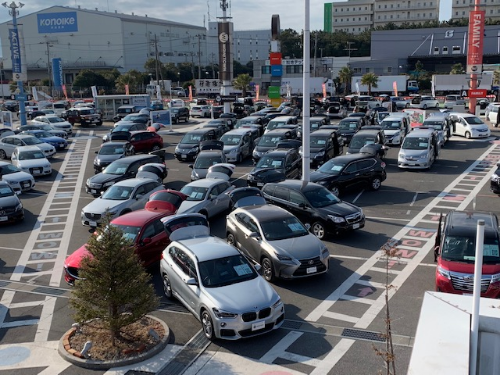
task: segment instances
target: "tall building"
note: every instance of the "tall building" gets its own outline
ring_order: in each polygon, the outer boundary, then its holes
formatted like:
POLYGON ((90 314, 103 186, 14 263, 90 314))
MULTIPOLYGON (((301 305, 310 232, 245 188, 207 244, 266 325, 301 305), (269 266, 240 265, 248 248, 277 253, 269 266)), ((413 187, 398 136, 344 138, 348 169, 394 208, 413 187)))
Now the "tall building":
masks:
POLYGON ((396 0, 351 0, 343 2, 324 3, 324 32, 342 31, 357 34, 369 29, 384 25, 391 22, 398 26, 404 23, 418 23, 435 20, 439 20, 439 0, 400 1, 396 0))
MULTIPOLYGON (((473 9, 475 1, 473 0, 452 0, 452 9, 451 18, 454 19, 469 18, 469 11, 473 9)), ((486 14, 485 13, 486 19, 493 20, 500 20, 500 2, 497 0, 482 0, 480 10, 485 10, 486 14)))

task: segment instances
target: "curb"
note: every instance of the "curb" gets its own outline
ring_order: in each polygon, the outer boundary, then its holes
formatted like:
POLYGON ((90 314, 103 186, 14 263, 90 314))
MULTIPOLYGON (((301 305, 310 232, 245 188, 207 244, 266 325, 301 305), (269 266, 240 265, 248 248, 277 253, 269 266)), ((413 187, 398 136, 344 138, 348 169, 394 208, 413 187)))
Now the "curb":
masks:
POLYGON ((69 345, 69 338, 73 335, 76 330, 74 327, 64 333, 59 342, 58 348, 58 352, 63 359, 79 367, 95 370, 109 370, 110 368, 126 366, 144 361, 154 356, 163 350, 168 344, 170 337, 170 330, 167 324, 163 321, 151 315, 145 315, 148 317, 162 324, 165 331, 165 335, 157 345, 147 352, 140 353, 137 356, 119 360, 99 361, 99 360, 86 359, 78 352, 73 349, 66 349, 69 345))

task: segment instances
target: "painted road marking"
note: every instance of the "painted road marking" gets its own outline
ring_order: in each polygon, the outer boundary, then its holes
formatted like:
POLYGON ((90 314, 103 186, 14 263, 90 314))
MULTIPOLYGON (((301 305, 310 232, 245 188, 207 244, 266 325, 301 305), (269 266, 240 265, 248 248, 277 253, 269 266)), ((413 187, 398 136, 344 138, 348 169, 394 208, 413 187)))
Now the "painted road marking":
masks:
MULTIPOLYGON (((403 221, 409 222, 393 237, 398 253, 404 262, 405 268, 399 272, 391 283, 394 287, 387 291, 390 300, 433 248, 434 244, 430 239, 436 229, 423 229, 421 223, 438 223, 441 208, 447 210, 454 209, 463 210, 474 201, 475 196, 488 181, 495 170, 495 165, 499 158, 500 147, 493 145, 478 158, 475 162, 453 181, 412 219, 403 221), (455 194, 449 193, 474 170, 480 163, 490 166, 490 171, 481 177, 470 181, 473 185, 472 189, 466 194, 455 194), (454 207, 444 207, 440 205, 443 201, 456 204, 454 207)), ((346 321, 354 324, 354 328, 366 329, 370 325, 385 306, 385 292, 373 300, 361 318, 338 313, 331 310, 337 300, 342 300, 349 290, 357 285, 384 289, 386 285, 361 279, 368 271, 372 271, 380 261, 382 255, 378 252, 369 258, 307 316, 305 320, 311 322, 316 322, 323 317, 346 321)), ((351 339, 343 338, 338 343, 310 374, 322 375, 330 372, 338 362, 347 352, 355 341, 351 339)), ((274 360, 299 338, 300 334, 292 336, 293 330, 260 359, 264 361, 274 360)), ((390 266, 402 263, 395 260, 388 263, 390 266)), ((385 218, 375 218, 379 220, 390 220, 385 218)))

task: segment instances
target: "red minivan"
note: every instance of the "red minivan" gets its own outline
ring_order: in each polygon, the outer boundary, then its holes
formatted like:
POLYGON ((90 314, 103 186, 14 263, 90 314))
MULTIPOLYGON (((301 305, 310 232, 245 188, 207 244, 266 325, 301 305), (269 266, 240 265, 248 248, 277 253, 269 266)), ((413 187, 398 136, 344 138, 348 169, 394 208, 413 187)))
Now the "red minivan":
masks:
MULTIPOLYGON (((110 224, 120 228, 123 232, 124 236, 133 241, 136 248, 136 252, 145 267, 149 266, 154 263, 160 260, 162 252, 170 242, 169 236, 166 232, 161 219, 175 214, 180 205, 187 197, 185 194, 172 190, 161 190, 156 193, 163 193, 147 203, 144 209, 131 212, 113 219, 110 224)), ((85 244, 78 249, 66 258, 64 266, 65 274, 64 273, 65 280, 69 285, 73 285, 78 276, 78 272, 82 258, 90 255, 85 244)))
POLYGON ((447 214, 442 231, 438 231, 435 253, 437 263, 436 274, 436 290, 441 292, 457 294, 471 294, 473 291, 477 220, 484 220, 485 224, 481 289, 481 297, 500 298, 500 250, 499 246, 500 240, 497 215, 485 212, 469 212, 453 211, 447 214))

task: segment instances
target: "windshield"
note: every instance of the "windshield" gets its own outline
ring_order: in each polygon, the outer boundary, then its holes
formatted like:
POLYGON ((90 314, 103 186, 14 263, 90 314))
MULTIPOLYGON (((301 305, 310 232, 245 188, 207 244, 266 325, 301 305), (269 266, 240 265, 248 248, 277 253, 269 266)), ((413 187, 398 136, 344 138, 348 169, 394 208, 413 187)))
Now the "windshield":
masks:
POLYGON ((263 135, 260 140, 257 146, 272 147, 276 146, 277 143, 282 140, 282 137, 274 135, 263 135))
POLYGON ((201 134, 189 134, 189 133, 185 135, 181 141, 180 144, 199 144, 201 140, 201 134))
POLYGON ((312 190, 303 193, 311 205, 313 207, 317 208, 324 207, 339 203, 341 201, 335 195, 325 188, 320 188, 312 190))
POLYGON ((423 137, 406 137, 403 143, 401 148, 403 149, 412 150, 427 150, 429 146, 429 138, 423 137))
POLYGON ((280 220, 275 219, 270 221, 265 221, 261 223, 262 228, 265 238, 269 241, 281 240, 291 238, 303 236, 308 235, 308 231, 300 221, 295 217, 287 217, 280 220))
POLYGON ((339 124, 339 130, 347 131, 352 130, 356 130, 358 126, 358 122, 356 121, 341 121, 339 124))
POLYGON ((272 157, 264 155, 259 161, 256 166, 256 168, 271 168, 278 169, 283 168, 284 164, 284 158, 280 158, 272 157))
POLYGON ((317 148, 322 147, 320 148, 324 148, 326 145, 328 138, 329 137, 319 137, 311 136, 310 139, 310 147, 317 148))
POLYGON ((347 163, 343 162, 335 161, 332 159, 326 163, 321 166, 318 170, 320 172, 332 175, 339 175, 347 163))
POLYGON ((34 145, 44 143, 37 138, 35 137, 26 137, 28 138, 23 138, 24 143, 27 145, 34 145))
POLYGON ((223 145, 231 145, 229 146, 235 145, 239 145, 240 141, 242 136, 236 135, 223 135, 220 140, 225 144, 223 145))
POLYGON ((430 127, 431 127, 437 130, 443 130, 444 126, 442 121, 438 121, 426 120, 425 122, 424 120, 423 126, 430 127))
POLYGON ((259 276, 243 255, 235 255, 232 256, 205 261, 199 263, 199 269, 202 285, 208 288, 215 288, 234 284, 253 279, 259 276))
POLYGON ((47 117, 47 119, 48 119, 50 123, 59 123, 64 122, 66 121, 58 117, 47 117))
POLYGON ((18 168, 11 164, 7 164, 0 167, 0 176, 2 176, 14 173, 20 172, 20 170, 18 168))
POLYGON ((19 152, 19 156, 18 159, 20 160, 24 160, 41 159, 46 158, 41 150, 34 150, 32 151, 25 151, 19 152))
MULTIPOLYGON (((474 236, 469 237, 463 236, 447 236, 444 242, 441 255, 444 260, 471 263, 475 263, 475 257, 476 237, 474 236)), ((500 253, 498 240, 494 238, 484 238, 483 257, 483 262, 489 264, 495 264, 500 263, 500 253)))
POLYGON ((124 175, 127 170, 128 164, 126 164, 118 162, 114 162, 104 169, 103 173, 115 175, 124 175))
POLYGON ((132 241, 136 241, 135 240, 140 231, 141 227, 132 226, 126 225, 119 225, 111 223, 112 226, 120 229, 123 233, 123 237, 132 241))
POLYGON ((115 200, 125 200, 129 199, 134 189, 134 187, 113 185, 108 189, 105 192, 102 196, 102 199, 115 200))
POLYGON ((113 145, 109 146, 105 145, 104 147, 103 145, 99 151, 100 156, 101 155, 120 155, 124 154, 125 150, 124 151, 124 146, 120 145, 116 146, 113 145))
POLYGON ((34 135, 38 138, 42 138, 53 137, 54 135, 48 132, 44 131, 43 132, 39 132, 34 135))
POLYGON ((386 120, 382 121, 380 125, 381 125, 382 129, 387 130, 396 130, 400 129, 401 125, 400 121, 399 121, 386 120))
POLYGON ((203 187, 190 186, 186 185, 180 191, 187 196, 187 201, 200 201, 204 200, 207 194, 209 188, 203 187))
POLYGON ((119 125, 115 127, 112 131, 113 132, 125 131, 129 131, 129 129, 133 126, 135 125, 131 124, 128 124, 126 125, 119 125))
POLYGON ((266 128, 266 130, 272 130, 280 127, 287 124, 286 123, 285 121, 272 121, 270 122, 269 122, 266 128))
POLYGON ((480 118, 473 116, 469 117, 466 117, 464 118, 466 122, 470 125, 485 125, 483 121, 480 118))
POLYGON ((0 189, 0 197, 6 197, 15 195, 15 193, 10 186, 1 186, 0 189))
POLYGON ((217 155, 209 156, 202 155, 201 158, 199 155, 196 159, 194 166, 195 169, 207 169, 211 166, 222 162, 222 159, 221 155, 217 155))
POLYGON ((366 146, 366 145, 375 144, 375 137, 371 136, 354 136, 349 145, 349 148, 357 149, 366 146))

